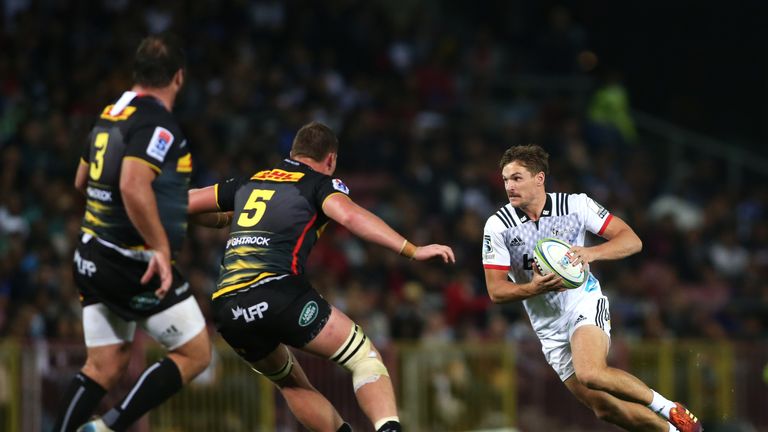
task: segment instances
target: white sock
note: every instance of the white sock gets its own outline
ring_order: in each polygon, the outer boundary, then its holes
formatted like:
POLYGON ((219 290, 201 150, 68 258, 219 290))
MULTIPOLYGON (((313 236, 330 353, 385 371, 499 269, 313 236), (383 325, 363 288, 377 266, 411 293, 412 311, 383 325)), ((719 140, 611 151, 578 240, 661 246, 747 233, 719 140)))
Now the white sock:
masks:
POLYGON ((675 407, 675 403, 665 398, 658 393, 652 389, 653 397, 651 402, 648 406, 651 410, 669 420, 670 410, 675 407))

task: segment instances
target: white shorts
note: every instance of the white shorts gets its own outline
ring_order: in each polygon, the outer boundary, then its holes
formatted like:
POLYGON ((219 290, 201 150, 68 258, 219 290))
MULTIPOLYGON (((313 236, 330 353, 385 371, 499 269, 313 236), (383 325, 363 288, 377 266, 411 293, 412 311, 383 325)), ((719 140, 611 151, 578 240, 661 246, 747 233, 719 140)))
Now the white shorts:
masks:
POLYGON ((168 350, 173 350, 185 344, 205 328, 205 320, 195 298, 190 296, 186 299, 156 314, 137 321, 126 321, 107 308, 102 302, 83 307, 83 323, 86 347, 95 347, 128 342, 132 342, 137 324, 148 334, 168 350))
POLYGON ((547 361, 563 382, 576 373, 573 365, 570 341, 573 334, 577 328, 586 325, 595 325, 602 329, 610 339, 610 323, 609 302, 606 296, 588 296, 581 300, 573 310, 566 316, 562 317, 564 324, 561 331, 546 338, 540 338, 543 352, 547 361))

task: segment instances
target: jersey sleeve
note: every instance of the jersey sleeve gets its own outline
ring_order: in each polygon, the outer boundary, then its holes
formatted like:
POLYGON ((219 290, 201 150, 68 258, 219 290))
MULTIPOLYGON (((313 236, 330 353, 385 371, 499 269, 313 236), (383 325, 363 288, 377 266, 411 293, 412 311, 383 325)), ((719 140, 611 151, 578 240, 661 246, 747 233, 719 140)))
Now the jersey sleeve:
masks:
POLYGON ((90 162, 91 139, 89 139, 93 136, 89 134, 89 138, 83 146, 83 148, 80 157, 80 162, 87 164, 91 163, 90 162))
POLYGON ((160 172, 172 146, 177 141, 177 137, 167 128, 159 125, 141 127, 132 133, 128 138, 126 151, 124 157, 137 159, 148 165, 157 172, 160 172))
POLYGON ((598 235, 602 235, 613 216, 607 209, 585 194, 574 194, 569 197, 569 205, 573 206, 583 218, 586 229, 591 232, 598 235))
POLYGON ((491 216, 485 224, 483 236, 482 255, 483 268, 487 269, 502 270, 507 271, 511 268, 511 263, 509 251, 504 240, 504 233, 505 227, 497 217, 491 216))
POLYGON ((324 202, 328 197, 338 193, 348 196, 350 192, 347 186, 343 182, 343 181, 337 178, 325 177, 318 184, 315 194, 316 205, 321 209, 324 202))
POLYGON ((249 177, 244 177, 240 178, 231 178, 223 182, 215 184, 214 187, 216 202, 218 209, 225 212, 234 210, 235 198, 236 193, 239 188, 248 181, 249 177))

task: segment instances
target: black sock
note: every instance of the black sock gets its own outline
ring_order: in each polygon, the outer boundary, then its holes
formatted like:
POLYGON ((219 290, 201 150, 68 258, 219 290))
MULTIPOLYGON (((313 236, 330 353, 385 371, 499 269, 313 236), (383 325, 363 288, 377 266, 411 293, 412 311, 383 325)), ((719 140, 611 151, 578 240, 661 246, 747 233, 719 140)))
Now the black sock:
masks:
POLYGON ((387 422, 378 429, 377 432, 402 432, 401 424, 397 421, 392 420, 387 422))
POLYGON ((337 431, 338 432, 353 432, 352 428, 351 427, 348 423, 345 422, 337 431))
POLYGON ((79 371, 72 380, 69 385, 59 406, 59 410, 53 432, 69 432, 74 431, 89 419, 99 402, 106 393, 105 389, 86 375, 79 371))
POLYGON ((180 372, 176 364, 167 357, 149 366, 139 378, 134 386, 122 401, 103 416, 102 418, 106 425, 117 431, 122 431, 126 429, 143 415, 163 402, 179 391, 182 387, 182 380, 180 372))

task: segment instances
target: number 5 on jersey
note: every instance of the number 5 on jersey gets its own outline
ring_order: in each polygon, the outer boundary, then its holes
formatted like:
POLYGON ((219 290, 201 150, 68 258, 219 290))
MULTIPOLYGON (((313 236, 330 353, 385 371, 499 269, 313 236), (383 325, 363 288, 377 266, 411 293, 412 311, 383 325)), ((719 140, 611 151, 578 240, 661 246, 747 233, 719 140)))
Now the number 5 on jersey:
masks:
POLYGON ((240 227, 251 227, 257 224, 262 219, 267 207, 266 201, 269 201, 276 192, 272 190, 268 190, 255 189, 251 193, 246 203, 243 208, 243 212, 240 214, 237 222, 240 227))

